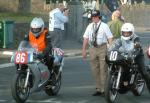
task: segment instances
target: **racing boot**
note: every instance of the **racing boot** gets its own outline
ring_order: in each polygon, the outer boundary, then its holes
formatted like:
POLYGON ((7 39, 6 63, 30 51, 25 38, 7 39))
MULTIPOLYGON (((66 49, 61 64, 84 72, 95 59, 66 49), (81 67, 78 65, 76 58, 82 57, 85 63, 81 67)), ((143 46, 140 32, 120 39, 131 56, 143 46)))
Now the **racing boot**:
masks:
POLYGON ((150 94, 150 71, 147 66, 141 70, 140 71, 142 75, 142 76, 144 79, 146 83, 147 88, 150 94))
POLYGON ((144 73, 145 77, 144 75, 145 78, 144 78, 148 89, 150 94, 150 69, 147 65, 144 73))

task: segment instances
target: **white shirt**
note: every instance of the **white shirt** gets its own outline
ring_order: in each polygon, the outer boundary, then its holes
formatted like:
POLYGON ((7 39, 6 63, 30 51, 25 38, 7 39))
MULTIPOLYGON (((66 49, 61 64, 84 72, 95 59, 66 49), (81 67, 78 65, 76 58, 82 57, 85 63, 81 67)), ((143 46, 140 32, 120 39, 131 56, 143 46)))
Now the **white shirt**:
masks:
MULTIPOLYGON (((99 21, 97 25, 98 26, 100 27, 99 28, 97 34, 97 41, 96 41, 98 45, 100 45, 104 43, 107 43, 107 39, 114 37, 113 36, 107 24, 103 22, 99 21), (100 26, 98 25, 100 24, 100 26)), ((89 45, 91 40, 92 42, 93 36, 92 38, 93 35, 94 23, 92 23, 94 22, 90 23, 87 27, 83 36, 83 38, 88 38, 89 40, 89 45)))
POLYGON ((61 9, 57 8, 55 9, 51 11, 50 10, 49 17, 49 31, 54 31, 54 28, 58 28, 59 29, 64 30, 64 23, 68 22, 68 17, 63 14, 60 10, 61 9))
POLYGON ((96 1, 94 0, 92 2, 92 10, 96 10, 96 1))

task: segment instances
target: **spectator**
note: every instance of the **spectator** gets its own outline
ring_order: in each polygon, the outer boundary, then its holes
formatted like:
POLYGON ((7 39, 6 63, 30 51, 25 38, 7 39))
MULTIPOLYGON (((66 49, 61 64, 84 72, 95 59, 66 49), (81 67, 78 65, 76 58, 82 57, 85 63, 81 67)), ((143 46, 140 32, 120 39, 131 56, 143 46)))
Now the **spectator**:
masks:
POLYGON ((96 0, 92 0, 92 8, 90 9, 95 10, 96 10, 96 0))
POLYGON ((55 9, 49 12, 49 31, 51 35, 51 38, 53 47, 55 47, 60 48, 62 43, 63 32, 64 28, 64 23, 68 22, 68 15, 69 9, 65 9, 65 5, 64 7, 63 3, 59 3, 58 8, 55 9))
POLYGON ((86 57, 86 50, 89 43, 90 48, 89 49, 90 56, 91 68, 95 79, 96 85, 96 91, 93 95, 93 96, 97 96, 105 94, 104 93, 104 87, 106 76, 106 67, 105 58, 107 46, 107 40, 110 45, 112 42, 112 38, 113 36, 109 29, 108 25, 101 21, 101 19, 100 12, 97 10, 93 10, 91 14, 92 21, 93 22, 88 25, 84 34, 83 37, 84 38, 83 42, 82 55, 84 60, 86 57))
POLYGON ((121 31, 121 27, 123 24, 123 22, 119 19, 121 18, 121 14, 119 10, 117 10, 113 12, 112 15, 112 19, 109 23, 108 21, 108 25, 113 35, 114 39, 116 39, 120 37, 121 31))
POLYGON ((110 11, 112 12, 118 9, 119 6, 118 1, 119 0, 106 0, 106 4, 110 11))
POLYGON ((130 5, 134 3, 134 1, 137 1, 135 0, 120 0, 120 1, 122 5, 129 4, 130 5))

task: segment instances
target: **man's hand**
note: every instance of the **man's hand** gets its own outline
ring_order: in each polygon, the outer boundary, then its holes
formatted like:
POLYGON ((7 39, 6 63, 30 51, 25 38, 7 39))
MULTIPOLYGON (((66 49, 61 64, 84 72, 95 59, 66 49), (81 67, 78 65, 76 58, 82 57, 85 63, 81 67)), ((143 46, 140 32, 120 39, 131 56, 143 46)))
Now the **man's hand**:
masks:
POLYGON ((140 43, 136 42, 134 45, 134 48, 140 48, 141 44, 140 46, 140 43))
POLYGON ((84 38, 83 43, 82 51, 82 55, 83 59, 86 59, 87 53, 86 54, 86 50, 88 43, 88 38, 84 38))
POLYGON ((69 9, 65 9, 63 13, 65 16, 68 16, 69 12, 69 9))

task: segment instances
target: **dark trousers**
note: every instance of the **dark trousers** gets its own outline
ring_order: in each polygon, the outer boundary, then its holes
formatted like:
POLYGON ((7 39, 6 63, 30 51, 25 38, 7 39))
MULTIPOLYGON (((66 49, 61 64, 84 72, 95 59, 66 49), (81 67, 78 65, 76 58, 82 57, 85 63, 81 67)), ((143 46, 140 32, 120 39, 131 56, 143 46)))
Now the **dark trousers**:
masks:
POLYGON ((136 59, 135 59, 139 67, 138 66, 139 71, 144 79, 146 83, 147 87, 150 93, 150 75, 148 71, 147 70, 146 66, 145 65, 145 61, 144 54, 140 54, 139 57, 138 55, 136 59))
POLYGON ((53 66, 54 57, 50 54, 46 56, 45 59, 45 63, 50 71, 52 70, 53 66))
POLYGON ((52 46, 57 48, 61 48, 62 45, 62 41, 63 37, 62 39, 63 35, 63 31, 60 29, 54 29, 54 31, 50 31, 51 39, 52 46))

